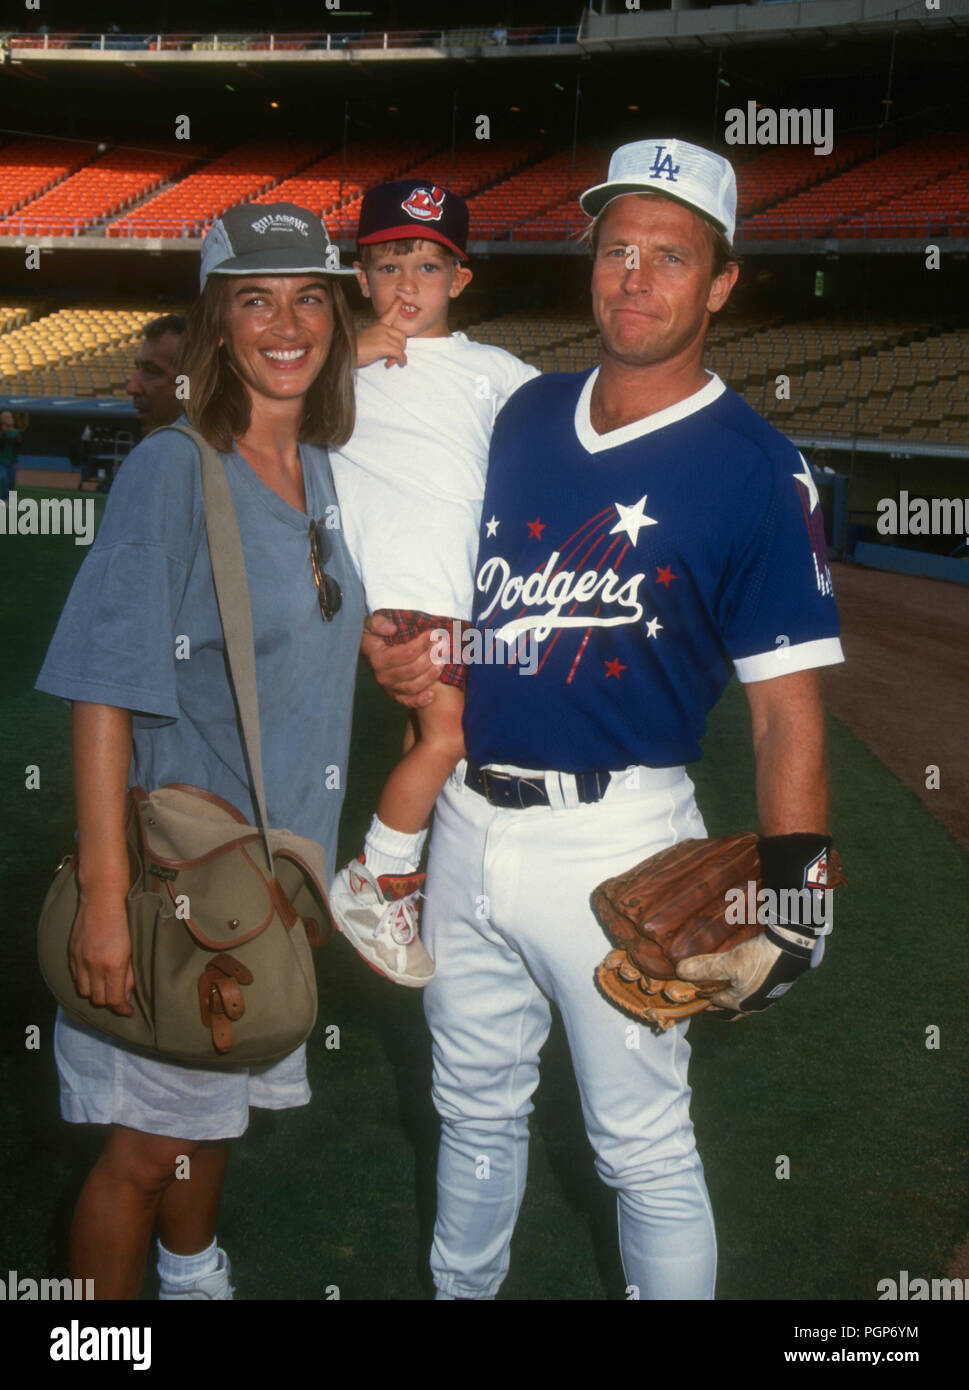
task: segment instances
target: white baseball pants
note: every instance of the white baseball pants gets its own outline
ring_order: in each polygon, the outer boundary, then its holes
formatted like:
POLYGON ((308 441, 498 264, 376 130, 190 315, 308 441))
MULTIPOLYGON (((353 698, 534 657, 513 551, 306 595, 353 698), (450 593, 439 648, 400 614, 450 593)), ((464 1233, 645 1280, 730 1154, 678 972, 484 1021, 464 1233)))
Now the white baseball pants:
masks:
POLYGON ((494 807, 465 785, 462 761, 437 801, 421 933, 436 963, 436 975, 423 993, 433 1041, 435 1105, 443 1123, 438 1166, 438 1208, 431 1262, 439 1298, 494 1299, 508 1270, 510 1242, 524 1192, 531 1099, 539 1079, 539 1054, 550 1029, 550 999, 564 1020, 587 1131, 602 1179, 617 1190, 620 1248, 630 1296, 645 1299, 712 1299, 716 1261, 714 1224, 689 1113, 687 1024, 679 1024, 660 1036, 626 1017, 597 992, 593 972, 611 945, 589 907, 590 891, 600 882, 681 839, 706 835, 686 771, 637 769, 615 775, 601 803, 579 805, 571 779, 546 776, 554 806, 515 810, 494 807))

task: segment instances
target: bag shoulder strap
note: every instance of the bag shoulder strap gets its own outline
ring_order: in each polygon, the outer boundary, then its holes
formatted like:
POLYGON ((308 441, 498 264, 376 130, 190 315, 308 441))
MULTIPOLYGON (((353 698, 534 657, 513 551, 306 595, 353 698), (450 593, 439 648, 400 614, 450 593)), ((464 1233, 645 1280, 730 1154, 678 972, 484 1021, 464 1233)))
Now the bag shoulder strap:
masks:
POLYGON ((219 454, 196 429, 172 424, 171 429, 179 431, 193 440, 199 449, 206 528, 215 590, 225 641, 229 669, 242 729, 244 749, 247 756, 270 874, 274 872, 264 791, 252 616, 243 551, 237 516, 223 462, 219 454))

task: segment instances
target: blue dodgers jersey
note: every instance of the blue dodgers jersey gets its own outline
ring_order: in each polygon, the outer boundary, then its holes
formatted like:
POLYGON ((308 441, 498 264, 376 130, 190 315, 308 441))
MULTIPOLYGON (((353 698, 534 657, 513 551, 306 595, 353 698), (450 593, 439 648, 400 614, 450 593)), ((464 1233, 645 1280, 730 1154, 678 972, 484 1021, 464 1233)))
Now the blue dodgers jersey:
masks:
POLYGON ((596 436, 587 420, 594 373, 546 375, 520 388, 495 421, 480 534, 472 631, 464 651, 471 658, 464 725, 468 755, 477 762, 567 772, 680 765, 698 759, 707 716, 735 668, 741 681, 761 680, 842 660, 819 498, 810 470, 796 449, 716 377, 686 401, 606 435, 596 436))

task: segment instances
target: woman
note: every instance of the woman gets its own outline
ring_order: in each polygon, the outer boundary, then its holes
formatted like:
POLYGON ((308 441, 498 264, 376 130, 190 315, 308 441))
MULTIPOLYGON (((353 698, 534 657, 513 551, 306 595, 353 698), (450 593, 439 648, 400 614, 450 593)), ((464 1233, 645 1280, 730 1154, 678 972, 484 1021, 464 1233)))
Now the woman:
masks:
MULTIPOLYGON (((364 599, 341 535, 326 446, 343 444, 353 430, 353 330, 332 248, 317 217, 288 203, 231 208, 203 242, 200 297, 191 313, 179 365, 189 421, 221 452, 241 531, 253 615, 265 787, 269 823, 318 840, 333 864, 343 784, 364 599)), ((37 686, 72 701, 80 906, 71 941, 71 966, 78 992, 95 1004, 127 1015, 133 981, 125 903, 129 874, 123 829, 126 787, 186 782, 215 792, 257 822, 232 692, 228 684, 205 530, 197 446, 183 434, 162 430, 138 446, 120 469, 94 546, 77 576, 37 686)), ((68 1121, 109 1124, 106 1146, 80 1194, 71 1231, 72 1276, 94 1279, 96 1298, 137 1298, 152 1230, 157 1223, 162 1298, 230 1298, 229 1267, 214 1234, 230 1139, 246 1130, 249 1105, 280 1109, 308 1102, 304 1047, 273 1065, 218 1072, 188 1068, 131 1051, 59 1013, 55 1033, 62 1113, 68 1121)))

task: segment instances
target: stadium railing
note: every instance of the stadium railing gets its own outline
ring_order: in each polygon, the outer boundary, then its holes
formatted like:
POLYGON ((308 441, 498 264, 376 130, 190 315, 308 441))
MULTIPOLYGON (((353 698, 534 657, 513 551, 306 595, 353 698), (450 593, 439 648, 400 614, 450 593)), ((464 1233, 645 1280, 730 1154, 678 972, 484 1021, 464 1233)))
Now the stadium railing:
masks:
POLYGON ((557 46, 576 43, 578 25, 546 25, 511 28, 500 38, 488 28, 447 30, 442 29, 296 33, 193 33, 189 34, 61 33, 12 34, 7 41, 10 51, 35 50, 44 51, 68 49, 109 51, 264 51, 353 49, 357 50, 426 47, 448 48, 466 46, 519 47, 525 45, 557 46))

